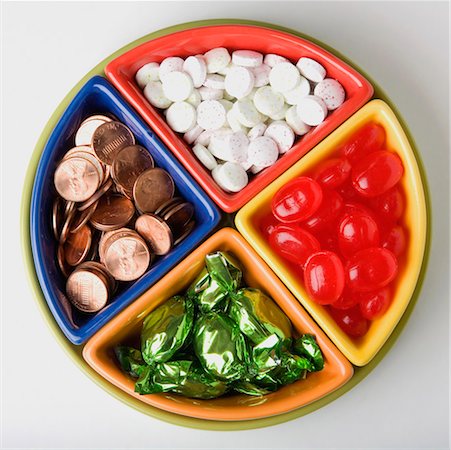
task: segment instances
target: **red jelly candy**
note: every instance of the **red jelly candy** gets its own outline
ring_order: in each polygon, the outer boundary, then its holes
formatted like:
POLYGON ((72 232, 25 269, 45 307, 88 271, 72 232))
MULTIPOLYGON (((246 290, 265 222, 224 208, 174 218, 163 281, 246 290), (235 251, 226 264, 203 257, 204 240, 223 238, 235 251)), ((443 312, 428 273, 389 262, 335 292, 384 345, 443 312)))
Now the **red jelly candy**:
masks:
POLYGON ((287 184, 276 193, 272 200, 272 210, 275 217, 282 222, 288 223, 301 221, 306 219, 313 215, 318 209, 321 203, 323 196, 321 187, 314 179, 307 177, 298 177, 287 184))
POLYGON ((362 250, 353 255, 347 263, 345 272, 346 272, 347 285, 351 290, 359 292, 368 292, 380 289, 390 283, 396 276, 398 268, 398 264, 395 255, 390 251, 383 248, 377 247, 362 250))
POLYGON ((323 162, 318 168, 315 172, 315 179, 325 188, 331 189, 335 189, 342 185, 349 177, 351 172, 351 166, 349 162, 346 158, 333 158, 323 162))
POLYGON ((351 292, 348 288, 347 290, 346 285, 342 294, 338 300, 331 305, 333 308, 338 309, 347 309, 351 308, 359 303, 360 299, 359 294, 357 293, 351 292))
POLYGON ((397 154, 384 150, 374 152, 363 158, 353 167, 352 174, 352 180, 354 188, 362 195, 366 197, 375 197, 383 194, 399 182, 403 174, 403 166, 401 160, 397 154))
POLYGON ((364 293, 360 293, 360 300, 359 304, 361 313, 363 317, 369 320, 373 320, 383 315, 387 310, 390 304, 391 300, 390 292, 389 288, 385 288, 379 291, 364 293))
POLYGON ((392 252, 397 257, 401 255, 404 251, 406 247, 406 236, 404 230, 401 226, 395 226, 389 230, 383 238, 381 242, 381 247, 382 247, 392 252))
POLYGON ((297 263, 304 266, 309 256, 319 251, 320 249, 320 244, 316 238, 310 233, 304 230, 300 227, 296 225, 286 225, 282 224, 275 227, 269 238, 269 244, 278 254, 292 262, 297 263))
POLYGON ((345 201, 355 201, 359 202, 362 198, 362 197, 353 186, 352 183, 351 179, 348 179, 344 184, 337 189, 337 191, 342 197, 345 201))
POLYGON ((340 259, 335 253, 327 251, 314 253, 307 261, 304 273, 304 280, 307 293, 316 303, 323 305, 330 304, 338 300, 342 293, 344 288, 345 280, 343 264, 340 259))
POLYGON ((350 336, 355 337, 361 337, 367 333, 369 326, 369 321, 362 316, 358 304, 352 308, 343 310, 341 309, 330 308, 330 313, 333 318, 344 332, 350 336))
POLYGON ((355 201, 346 201, 344 205, 343 212, 345 214, 363 213, 369 216, 374 220, 375 220, 375 216, 372 210, 360 203, 355 201))
POLYGON ((321 245, 321 249, 330 251, 334 252, 338 254, 340 251, 338 246, 337 227, 334 223, 330 226, 328 226, 314 233, 315 237, 317 238, 321 245))
POLYGON ((269 214, 263 218, 260 223, 260 229, 266 238, 268 238, 270 234, 274 231, 275 227, 281 223, 271 214, 269 214))
POLYGON ((356 213, 346 214, 341 220, 338 229, 338 243, 341 253, 346 257, 350 257, 357 252, 367 248, 380 246, 378 245, 380 240, 378 227, 375 221, 368 215, 363 213, 355 212, 356 213))
POLYGON ((385 141, 385 130, 381 125, 374 123, 369 123, 364 126, 351 137, 341 148, 341 154, 345 157, 349 159, 352 164, 369 153, 381 149, 385 141))
POLYGON ((344 205, 342 197, 337 192, 324 190, 322 203, 316 212, 307 220, 302 225, 310 231, 318 231, 328 226, 332 225, 334 221, 342 211, 344 205))
POLYGON ((370 204, 373 209, 384 221, 395 222, 400 219, 404 211, 405 207, 405 202, 404 197, 399 187, 396 186, 379 196, 375 197, 370 200, 370 204))

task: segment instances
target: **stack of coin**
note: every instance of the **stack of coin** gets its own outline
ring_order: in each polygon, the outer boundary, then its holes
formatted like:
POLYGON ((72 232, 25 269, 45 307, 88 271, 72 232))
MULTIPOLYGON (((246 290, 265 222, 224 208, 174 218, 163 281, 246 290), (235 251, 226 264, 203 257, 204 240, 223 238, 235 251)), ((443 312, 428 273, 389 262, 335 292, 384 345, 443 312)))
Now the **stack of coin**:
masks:
POLYGON ((52 215, 52 226, 55 237, 58 242, 57 259, 61 271, 66 278, 66 293, 69 300, 80 311, 92 313, 102 309, 115 291, 116 281, 133 281, 145 273, 155 256, 165 255, 191 232, 195 224, 193 219, 194 209, 192 204, 175 195, 175 186, 172 177, 163 169, 154 167, 154 160, 146 148, 135 144, 135 138, 130 129, 114 118, 104 115, 93 115, 83 121, 75 134, 75 146, 67 151, 55 170, 54 183, 58 194, 54 201, 52 215))

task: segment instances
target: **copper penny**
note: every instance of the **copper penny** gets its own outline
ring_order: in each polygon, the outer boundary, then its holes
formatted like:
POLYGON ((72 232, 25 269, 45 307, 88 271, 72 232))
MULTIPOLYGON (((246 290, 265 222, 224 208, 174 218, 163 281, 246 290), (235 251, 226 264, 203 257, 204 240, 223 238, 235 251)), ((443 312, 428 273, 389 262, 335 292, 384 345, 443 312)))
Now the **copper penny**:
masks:
POLYGON ((72 266, 71 268, 67 263, 65 257, 64 248, 65 247, 61 244, 58 245, 57 254, 57 259, 58 265, 64 277, 67 278, 70 274, 72 270, 72 266))
POLYGON ((111 175, 116 184, 118 184, 127 195, 128 198, 132 197, 134 184, 139 175, 146 170, 154 167, 154 160, 148 151, 144 147, 137 145, 126 147, 119 151, 116 156, 111 167, 111 175))
POLYGON ((66 205, 65 219, 60 233, 59 242, 61 244, 63 244, 67 238, 68 235, 71 228, 72 223, 75 216, 76 211, 75 207, 71 208, 68 209, 66 205))
POLYGON ((116 289, 117 285, 116 281, 107 270, 105 266, 101 263, 94 261, 86 261, 80 265, 77 269, 87 269, 97 274, 106 281, 109 289, 109 293, 111 293, 116 289))
POLYGON ((98 200, 97 200, 87 208, 80 212, 76 215, 73 222, 71 226, 70 233, 75 233, 77 232, 87 223, 94 212, 98 204, 98 200))
POLYGON ((99 186, 100 179, 99 174, 94 164, 86 159, 78 157, 73 157, 62 161, 58 166, 54 175, 54 182, 56 189, 60 196, 69 201, 79 202, 84 201, 93 195, 99 186))
POLYGON ((108 289, 108 284, 98 273, 84 269, 79 269, 72 273, 67 280, 66 285, 66 293, 69 300, 75 307, 81 311, 90 313, 99 311, 107 303, 109 294, 108 289))
POLYGON ((175 189, 174 182, 168 172, 160 168, 152 168, 154 169, 149 169, 139 175, 134 185, 133 192, 133 196, 136 205, 140 212, 145 213, 153 213, 160 205, 173 197, 175 189))
POLYGON ((92 235, 91 228, 87 225, 83 225, 79 230, 73 233, 70 233, 64 244, 64 250, 65 258, 67 263, 72 266, 76 266, 85 260, 89 251, 91 247, 92 239, 92 235))
POLYGON ((163 216, 168 209, 169 209, 176 204, 185 202, 182 198, 178 197, 173 197, 173 198, 162 204, 155 210, 154 214, 161 216, 163 216))
POLYGON ((95 131, 92 138, 92 146, 99 159, 106 164, 111 165, 113 162, 118 152, 123 148, 135 144, 134 134, 122 123, 115 121, 110 122, 107 122, 99 126, 95 131))
POLYGON ((55 237, 58 241, 60 234, 63 218, 63 213, 64 201, 61 197, 57 196, 56 197, 53 204, 52 211, 52 229, 55 237))
POLYGON ((105 165, 98 159, 96 155, 90 152, 82 150, 82 151, 77 150, 78 148, 77 146, 74 151, 70 155, 63 158, 63 162, 73 158, 79 158, 87 160, 95 166, 97 171, 99 175, 99 180, 103 181, 105 174, 105 165))
POLYGON ((164 220, 157 216, 152 214, 145 214, 138 217, 136 221, 135 227, 138 232, 146 241, 149 245, 152 252, 156 255, 165 255, 171 250, 173 242, 173 235, 171 230, 164 220))
POLYGON ((106 194, 100 199, 97 207, 90 219, 90 221, 93 226, 101 231, 110 231, 121 228, 131 220, 135 212, 135 209, 132 201, 123 196, 116 194, 106 194))
POLYGON ((94 195, 84 202, 78 207, 78 211, 83 211, 88 208, 98 200, 112 187, 113 183, 112 179, 108 179, 107 182, 102 185, 94 195))
POLYGON ((182 241, 190 234, 193 229, 195 225, 195 221, 193 220, 187 224, 183 233, 178 237, 176 239, 174 242, 174 246, 178 245, 181 241, 182 241))
POLYGON ((194 212, 194 208, 192 204, 188 202, 184 202, 176 205, 172 208, 165 214, 163 218, 169 226, 173 232, 174 236, 178 236, 183 233, 184 229, 187 224, 192 218, 194 212))
POLYGON ((110 242, 105 249, 105 266, 110 273, 116 280, 123 281, 131 281, 136 279, 143 275, 149 266, 150 260, 150 253, 143 239, 135 232, 135 235, 122 236, 119 234, 114 236, 109 239, 110 242))
POLYGON ((82 122, 76 133, 75 138, 75 143, 77 146, 82 145, 91 145, 93 135, 97 128, 107 122, 109 122, 112 120, 107 118, 107 120, 100 116, 92 116, 82 122))

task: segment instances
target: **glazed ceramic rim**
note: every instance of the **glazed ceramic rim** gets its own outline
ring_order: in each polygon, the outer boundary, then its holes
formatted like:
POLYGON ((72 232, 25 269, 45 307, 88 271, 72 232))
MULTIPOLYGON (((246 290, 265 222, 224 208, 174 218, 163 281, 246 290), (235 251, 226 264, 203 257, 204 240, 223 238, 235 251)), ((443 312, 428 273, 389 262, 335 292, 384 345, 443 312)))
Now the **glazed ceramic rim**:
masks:
POLYGON ((310 36, 288 28, 264 22, 236 19, 214 19, 208 20, 188 22, 165 28, 142 37, 121 48, 98 64, 80 80, 61 102, 50 117, 41 134, 33 151, 25 177, 21 205, 21 238, 24 261, 30 283, 41 313, 61 346, 83 372, 101 387, 119 400, 139 411, 155 418, 177 425, 199 429, 226 431, 254 429, 286 422, 315 411, 343 395, 365 378, 378 364, 392 347, 401 333, 413 310, 421 290, 429 257, 431 233, 431 214, 429 190, 423 164, 411 133, 399 112, 376 82, 354 63, 331 47, 310 36), (97 374, 82 358, 82 346, 75 346, 67 340, 55 321, 46 303, 37 278, 32 256, 29 221, 30 217, 30 206, 33 183, 39 159, 48 137, 65 108, 87 80, 95 75, 103 75, 105 66, 115 58, 138 45, 155 38, 178 31, 219 24, 238 24, 256 26, 282 31, 311 41, 327 50, 360 72, 374 86, 374 96, 386 102, 395 113, 411 145, 421 176, 426 202, 427 235, 423 262, 415 289, 408 307, 392 334, 372 361, 364 367, 355 368, 354 376, 341 388, 316 402, 291 412, 267 418, 246 421, 232 422, 210 421, 186 417, 166 412, 156 408, 152 409, 122 392, 97 374))

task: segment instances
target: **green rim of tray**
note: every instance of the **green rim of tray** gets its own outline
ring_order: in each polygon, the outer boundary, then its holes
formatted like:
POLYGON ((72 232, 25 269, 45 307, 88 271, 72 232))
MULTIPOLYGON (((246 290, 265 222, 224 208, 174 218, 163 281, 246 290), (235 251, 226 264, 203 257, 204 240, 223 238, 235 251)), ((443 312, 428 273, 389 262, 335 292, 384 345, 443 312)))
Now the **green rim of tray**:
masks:
POLYGON ((126 404, 147 415, 173 424, 197 429, 230 431, 251 429, 270 426, 292 420, 317 410, 343 395, 365 378, 377 365, 392 347, 404 328, 413 310, 419 295, 424 279, 429 256, 431 233, 431 215, 429 190, 423 164, 411 133, 396 107, 384 92, 370 76, 344 56, 329 46, 307 35, 288 28, 264 22, 236 19, 212 19, 179 24, 149 34, 125 46, 102 61, 81 79, 65 97, 51 116, 38 139, 29 164, 24 181, 21 205, 21 238, 24 261, 31 286, 41 313, 61 346, 84 373, 106 391, 126 404), (409 305, 398 324, 387 341, 372 361, 364 367, 355 367, 354 377, 341 388, 321 399, 294 411, 280 415, 261 419, 242 421, 213 421, 191 418, 163 411, 143 403, 127 394, 104 379, 85 362, 82 356, 82 346, 75 346, 67 340, 54 319, 48 307, 37 278, 32 255, 30 233, 30 207, 33 184, 38 163, 47 140, 60 117, 70 102, 83 85, 94 75, 104 75, 104 67, 116 57, 145 42, 168 34, 192 28, 226 24, 237 24, 266 27, 288 33, 311 41, 332 53, 357 70, 371 82, 375 90, 374 97, 382 99, 392 108, 401 124, 411 144, 420 171, 425 194, 427 221, 427 232, 424 258, 416 287, 409 305))

